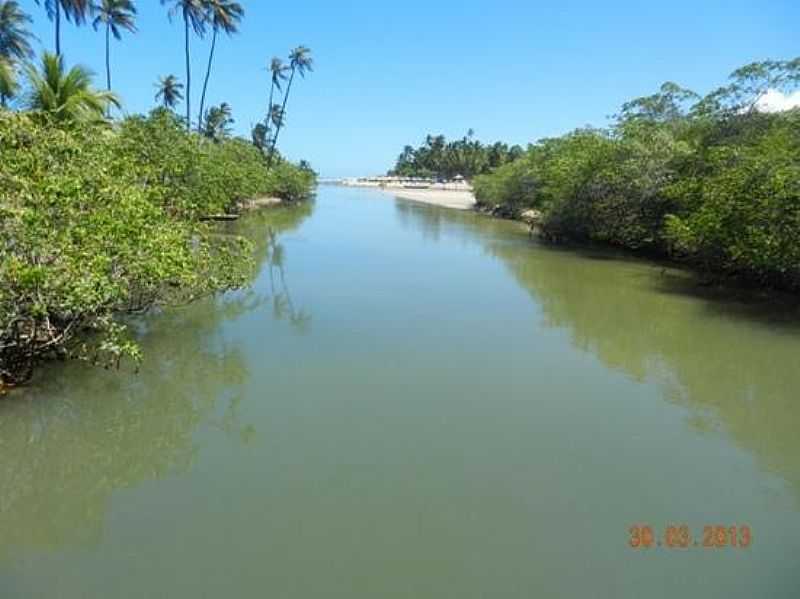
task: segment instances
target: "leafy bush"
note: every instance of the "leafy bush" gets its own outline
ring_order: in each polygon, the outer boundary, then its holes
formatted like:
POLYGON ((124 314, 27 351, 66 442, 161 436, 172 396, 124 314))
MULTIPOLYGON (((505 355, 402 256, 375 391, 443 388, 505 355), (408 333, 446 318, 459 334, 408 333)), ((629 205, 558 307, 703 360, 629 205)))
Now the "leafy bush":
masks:
POLYGON ((706 149, 697 159, 690 172, 669 190, 681 208, 666 220, 666 232, 676 251, 699 261, 708 268, 734 272, 771 283, 800 286, 800 109, 781 114, 761 115, 756 118, 737 117, 739 124, 729 124, 737 133, 706 149))
POLYGON ((139 359, 138 347, 127 338, 119 316, 161 304, 186 301, 207 294, 243 285, 251 265, 251 245, 238 237, 218 235, 199 217, 233 208, 238 200, 251 196, 284 193, 288 187, 296 197, 309 195, 314 176, 283 162, 275 173, 268 173, 263 155, 251 145, 234 139, 215 144, 182 130, 177 119, 165 111, 125 120, 117 131, 104 127, 58 125, 27 115, 0 111, 0 384, 25 382, 40 359, 56 356, 81 358, 113 365, 125 356, 139 359))
POLYGON ((513 214, 532 207, 544 212, 542 232, 554 240, 566 237, 603 241, 636 250, 645 249, 687 260, 711 271, 730 273, 778 286, 800 289, 800 109, 770 114, 758 112, 758 102, 767 89, 789 89, 800 84, 800 61, 754 63, 734 72, 732 84, 702 99, 672 83, 665 84, 658 93, 626 103, 615 125, 609 130, 579 130, 560 138, 544 140, 530 147, 523 158, 474 180, 477 201, 490 206, 505 205, 513 214))
POLYGON ((480 206, 491 207, 499 205, 508 207, 512 212, 518 212, 524 207, 531 207, 533 198, 537 202, 541 202, 541 196, 535 193, 537 189, 537 179, 530 164, 527 160, 518 160, 499 167, 492 175, 483 175, 476 177, 473 181, 473 191, 480 206))
POLYGON ((291 202, 305 201, 311 198, 315 186, 316 174, 308 168, 299 168, 289 163, 282 161, 274 164, 266 175, 266 187, 269 191, 269 195, 291 202))

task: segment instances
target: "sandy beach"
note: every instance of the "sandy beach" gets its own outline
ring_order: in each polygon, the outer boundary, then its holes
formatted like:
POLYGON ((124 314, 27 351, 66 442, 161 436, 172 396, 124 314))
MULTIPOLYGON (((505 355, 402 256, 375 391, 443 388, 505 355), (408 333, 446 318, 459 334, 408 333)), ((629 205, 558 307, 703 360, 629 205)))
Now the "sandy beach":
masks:
POLYGON ((461 191, 434 189, 409 189, 387 188, 380 190, 386 193, 402 199, 444 207, 462 210, 468 210, 473 208, 475 204, 475 197, 471 191, 461 191))

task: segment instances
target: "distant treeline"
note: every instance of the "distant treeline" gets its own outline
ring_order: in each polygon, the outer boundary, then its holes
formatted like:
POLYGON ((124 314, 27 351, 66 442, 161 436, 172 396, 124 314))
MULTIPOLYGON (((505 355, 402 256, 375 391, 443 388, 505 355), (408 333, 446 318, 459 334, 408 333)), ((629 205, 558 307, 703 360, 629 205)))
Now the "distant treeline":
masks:
POLYGON ((755 62, 732 73, 729 84, 703 97, 670 82, 663 85, 658 93, 627 102, 608 129, 580 129, 559 138, 545 139, 529 147, 522 157, 474 180, 474 187, 479 203, 514 214, 531 209, 541 212, 541 230, 545 237, 597 240, 637 250, 645 250, 692 262, 711 272, 733 274, 764 284, 800 290, 800 108, 773 111, 764 99, 800 88, 800 60, 755 62))
POLYGON ((470 179, 478 175, 488 173, 497 168, 520 158, 524 153, 524 149, 519 146, 509 146, 501 142, 486 146, 474 138, 474 133, 471 129, 464 138, 449 143, 443 135, 428 135, 423 145, 418 148, 406 145, 395 166, 388 174, 394 176, 420 177, 450 179, 459 176, 470 179))

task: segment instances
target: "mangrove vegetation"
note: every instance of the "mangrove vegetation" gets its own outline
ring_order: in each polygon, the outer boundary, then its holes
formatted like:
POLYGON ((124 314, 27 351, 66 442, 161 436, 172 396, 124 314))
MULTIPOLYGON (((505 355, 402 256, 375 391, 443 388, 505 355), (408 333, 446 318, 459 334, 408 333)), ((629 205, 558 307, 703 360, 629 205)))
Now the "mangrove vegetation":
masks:
POLYGON ((800 108, 772 112, 764 105, 764 98, 775 91, 790 92, 800 86, 800 59, 749 63, 732 74, 728 84, 703 97, 676 84, 666 82, 656 94, 627 102, 607 129, 584 128, 530 145, 521 157, 474 179, 476 200, 487 209, 510 215, 535 214, 543 237, 552 240, 573 239, 598 241, 689 262, 709 274, 731 276, 764 285, 800 290, 800 108))
MULTIPOLYGON (((0 388, 27 383, 42 360, 70 357, 109 367, 118 366, 124 357, 139 362, 142 353, 128 329, 129 316, 163 306, 180 304, 245 285, 253 267, 253 244, 245 238, 229 234, 207 220, 214 215, 235 215, 246 201, 266 196, 294 203, 311 198, 317 176, 305 162, 298 166, 286 161, 276 149, 278 130, 261 145, 234 136, 232 109, 226 102, 200 113, 195 131, 189 108, 191 74, 187 71, 185 84, 172 74, 159 79, 154 97, 157 106, 149 114, 111 118, 112 109, 123 106, 121 97, 111 89, 110 40, 121 38, 122 31, 136 33, 134 2, 105 0, 95 5, 85 1, 47 0, 41 2, 55 26, 56 51, 34 58, 28 28, 31 19, 14 0, 0 1, 0 201, 0 388), (64 20, 80 25, 93 17, 95 27, 106 32, 106 90, 96 89, 90 70, 80 66, 68 67, 61 51, 61 28, 64 20), (174 112, 186 101, 185 119, 174 112)), ((202 35, 209 28, 214 35, 203 91, 205 98, 218 31, 230 34, 245 12, 239 4, 222 0, 187 0, 171 3, 170 12, 184 21, 187 58, 190 31, 202 35)), ((310 69, 310 51, 305 47, 290 68, 302 75, 310 69)))

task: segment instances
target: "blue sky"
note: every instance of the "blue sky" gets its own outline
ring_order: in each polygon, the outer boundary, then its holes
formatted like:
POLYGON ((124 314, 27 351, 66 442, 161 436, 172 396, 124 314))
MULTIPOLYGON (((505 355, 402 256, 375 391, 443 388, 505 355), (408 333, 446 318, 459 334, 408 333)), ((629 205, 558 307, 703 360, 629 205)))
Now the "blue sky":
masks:
MULTIPOLYGON (((241 0, 247 12, 239 36, 221 40, 209 93, 211 103, 226 101, 233 107, 237 132, 247 135, 251 125, 263 117, 268 89, 267 63, 272 55, 285 56, 292 47, 303 43, 313 49, 317 69, 305 80, 298 80, 287 113, 288 124, 282 136, 282 150, 292 159, 306 158, 325 176, 349 176, 387 171, 405 144, 419 144, 429 132, 459 137, 472 127, 481 140, 523 144, 588 124, 603 125, 625 100, 653 92, 664 80, 673 80, 702 93, 724 82, 731 70, 751 60, 800 56, 800 4, 795 0, 675 0, 671 2, 562 0, 555 2, 488 0, 376 2, 363 0, 284 2, 241 0)), ((169 22, 159 0, 138 0, 140 33, 112 46, 114 85, 130 113, 152 108, 156 77, 171 73, 184 77, 182 27, 169 22)), ((87 65, 98 73, 98 85, 104 84, 103 37, 88 27, 65 26, 63 44, 67 62, 87 65)), ((33 0, 20 1, 35 20, 34 29, 44 47, 52 48, 52 26, 33 0)), ((193 40, 195 89, 193 108, 199 105, 199 90, 209 42, 193 40)))

